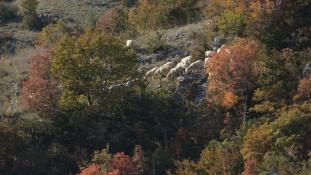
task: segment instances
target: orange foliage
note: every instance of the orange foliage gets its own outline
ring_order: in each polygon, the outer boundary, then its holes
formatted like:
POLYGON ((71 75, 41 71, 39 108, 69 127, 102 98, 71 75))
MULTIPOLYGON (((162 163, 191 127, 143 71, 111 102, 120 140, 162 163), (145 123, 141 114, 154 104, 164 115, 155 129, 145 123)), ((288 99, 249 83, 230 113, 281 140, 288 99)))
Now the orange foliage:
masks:
POLYGON ((257 161, 255 160, 247 160, 245 163, 244 167, 244 171, 243 171, 242 175, 256 175, 258 174, 256 170, 257 166, 257 161))
MULTIPOLYGON (((82 170, 80 174, 77 175, 133 175, 138 174, 140 166, 139 163, 140 159, 139 155, 135 155, 135 157, 133 158, 125 154, 123 153, 125 152, 119 152, 115 154, 114 154, 111 161, 108 166, 108 173, 104 173, 106 172, 102 171, 101 166, 97 164, 93 164, 86 168, 82 170)), ((135 149, 141 149, 139 146, 135 149)))
POLYGON ((24 82, 21 92, 22 96, 22 100, 25 105, 35 109, 42 112, 45 111, 49 111, 53 109, 57 102, 57 98, 59 91, 58 84, 56 80, 51 77, 50 70, 51 52, 47 49, 42 49, 41 51, 32 56, 30 67, 30 75, 29 79, 24 82))
POLYGON ((305 78, 299 81, 298 89, 297 90, 297 95, 293 98, 296 100, 304 100, 311 99, 311 75, 307 78, 305 78))
POLYGON ((134 163, 131 158, 127 155, 124 154, 124 152, 120 152, 113 155, 112 160, 110 164, 110 169, 117 170, 119 171, 119 175, 134 175, 137 171, 137 169, 134 163))
POLYGON ((226 92, 228 91, 224 92, 223 98, 222 105, 223 106, 226 108, 230 109, 231 108, 236 104, 237 104, 238 100, 238 97, 231 92, 226 92))
POLYGON ((118 170, 114 170, 111 172, 106 173, 102 172, 101 173, 101 169, 100 165, 96 164, 92 164, 92 165, 82 170, 78 175, 120 175, 119 171, 118 170))
MULTIPOLYGON (((102 175, 100 174, 99 174, 100 170, 100 165, 94 164, 92 164, 92 165, 82 170, 81 173, 77 174, 79 175, 102 175)), ((101 174, 103 175, 105 174, 101 174)))
POLYGON ((224 106, 229 106, 236 102, 236 98, 233 96, 241 96, 245 92, 251 90, 253 87, 256 74, 256 69, 254 63, 255 59, 259 56, 260 47, 255 41, 247 39, 238 38, 234 40, 232 45, 223 47, 219 53, 210 58, 206 65, 206 70, 208 71, 209 77, 208 95, 209 99, 219 104, 223 103, 224 106))
POLYGON ((262 13, 271 12, 271 11, 274 7, 275 1, 273 0, 257 0, 250 2, 250 13, 251 17, 255 18, 257 17, 262 13))

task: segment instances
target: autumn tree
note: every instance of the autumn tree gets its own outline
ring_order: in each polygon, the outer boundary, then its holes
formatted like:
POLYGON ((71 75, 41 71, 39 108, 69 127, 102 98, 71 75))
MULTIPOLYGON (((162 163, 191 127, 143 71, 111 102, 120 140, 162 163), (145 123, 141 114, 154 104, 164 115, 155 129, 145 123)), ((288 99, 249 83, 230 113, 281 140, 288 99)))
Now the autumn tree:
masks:
POLYGON ((60 21, 55 24, 50 24, 43 28, 41 32, 39 33, 38 38, 37 40, 39 45, 51 46, 52 45, 56 43, 62 36, 62 35, 67 34, 72 30, 62 22, 60 21))
POLYGON ((257 164, 256 160, 247 160, 246 162, 245 160, 244 171, 243 170, 242 175, 256 175, 258 174, 257 169, 257 164))
POLYGON ((204 172, 214 174, 225 174, 232 173, 237 174, 241 172, 242 166, 242 157, 239 152, 237 148, 239 146, 235 143, 226 141, 222 142, 211 141, 209 144, 201 153, 201 155, 200 159, 198 162, 199 171, 200 169, 204 172))
POLYGON ((239 147, 237 143, 227 141, 219 142, 215 141, 211 141, 208 146, 203 149, 200 155, 200 159, 196 162, 187 160, 180 161, 176 163, 177 167, 176 171, 172 174, 181 175, 185 175, 214 174, 241 174, 243 167, 243 162, 241 154, 239 152, 239 147))
POLYGON ((311 77, 309 74, 309 76, 299 81, 297 92, 297 93, 294 97, 294 99, 303 101, 308 100, 310 100, 311 98, 311 77))
POLYGON ((275 169, 276 173, 289 170, 288 167, 295 168, 292 161, 297 161, 298 159, 307 160, 308 158, 308 151, 310 148, 310 140, 308 136, 310 130, 309 126, 311 121, 310 110, 310 106, 309 102, 304 104, 290 106, 282 110, 277 114, 277 119, 271 122, 268 121, 264 122, 259 126, 249 130, 243 139, 243 144, 241 150, 244 160, 256 160, 258 165, 257 167, 261 167, 267 170, 271 170, 275 169), (275 152, 272 150, 278 150, 275 152), (284 162, 286 165, 284 168, 284 162))
POLYGON ((311 22, 310 18, 307 17, 311 15, 311 0, 299 0, 295 1, 287 0, 266 0, 264 1, 252 2, 252 5, 258 8, 253 8, 253 15, 257 17, 252 21, 250 21, 249 27, 251 32, 267 45, 268 48, 274 48, 279 50, 286 48, 291 48, 295 50, 302 50, 306 47, 310 47, 311 42, 310 38, 310 26, 311 22))
POLYGON ((34 109, 38 111, 39 113, 44 114, 51 112, 56 108, 58 101, 58 97, 60 89, 59 88, 57 79, 54 78, 51 73, 51 59, 52 55, 50 50, 46 48, 40 48, 32 57, 30 65, 30 73, 29 78, 23 84, 21 92, 23 101, 25 105, 34 109))
POLYGON ((96 174, 105 175, 138 175, 142 174, 139 167, 136 161, 135 155, 132 157, 128 155, 127 155, 123 152, 118 152, 114 154, 113 155, 108 152, 108 148, 107 148, 100 151, 96 151, 93 158, 93 162, 95 162, 88 167, 82 170, 81 175, 98 175, 96 174))
POLYGON ((122 94, 120 89, 128 89, 130 81, 135 79, 136 56, 120 41, 108 35, 95 33, 86 33, 79 37, 74 37, 64 36, 58 44, 55 49, 52 61, 52 72, 54 76, 59 78, 62 89, 60 99, 60 103, 63 107, 68 106, 66 107, 100 106, 102 105, 109 108, 114 105, 113 101, 118 100, 118 96, 122 94))
POLYGON ((130 156, 126 155, 122 152, 121 152, 114 154, 111 161, 110 168, 112 170, 116 170, 118 171, 120 175, 134 175, 138 172, 137 171, 136 167, 133 161, 130 156))
POLYGON ((270 57, 264 57, 261 61, 260 75, 257 81, 258 88, 255 91, 253 99, 254 102, 253 111, 264 113, 268 112, 272 112, 283 106, 291 104, 292 100, 296 93, 297 88, 299 83, 299 80, 303 78, 303 71, 304 67, 308 61, 311 53, 309 48, 303 51, 294 51, 290 49, 285 49, 279 52, 275 50, 270 57))
POLYGON ((207 63, 206 68, 207 72, 209 75, 208 96, 208 100, 213 103, 219 104, 227 109, 230 109, 238 104, 242 100, 244 101, 243 105, 247 105, 249 95, 253 90, 255 86, 255 82, 257 75, 257 67, 255 63, 262 54, 262 50, 260 46, 253 40, 237 38, 233 42, 232 44, 221 49, 219 53, 214 55, 207 63))
POLYGON ((97 28, 105 32, 115 35, 119 34, 125 31, 128 27, 127 22, 128 24, 127 17, 128 19, 127 13, 128 12, 123 9, 119 8, 112 8, 106 12, 97 20, 96 25, 97 28))
POLYGON ((228 35, 236 35, 241 36, 246 35, 247 31, 247 22, 249 19, 249 12, 248 14, 249 5, 248 1, 244 0, 234 1, 236 0, 211 0, 210 2, 209 0, 207 7, 203 10, 206 16, 207 17, 213 19, 216 23, 218 28, 223 34, 228 35))

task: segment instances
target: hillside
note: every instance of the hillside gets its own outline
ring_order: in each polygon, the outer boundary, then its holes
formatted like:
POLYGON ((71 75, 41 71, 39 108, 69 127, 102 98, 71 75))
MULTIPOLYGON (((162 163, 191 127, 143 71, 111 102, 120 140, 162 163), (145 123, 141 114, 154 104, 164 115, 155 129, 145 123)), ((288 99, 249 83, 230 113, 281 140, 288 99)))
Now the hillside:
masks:
POLYGON ((0 175, 189 175, 311 175, 311 0, 263 0, 259 1, 239 0, 52 0, 0 0, 0 175))
MULTIPOLYGON (((1 83, 0 87, 2 92, 0 98, 0 114, 16 112, 22 112, 24 107, 21 107, 19 97, 15 97, 15 94, 19 94, 21 82, 27 75, 28 71, 28 65, 32 54, 37 51, 33 48, 37 38, 39 31, 31 31, 22 28, 22 21, 18 18, 14 20, 3 24, 0 23, 0 37, 1 41, 0 52, 0 58, 1 83)), ((97 18, 107 10, 118 4, 116 1, 91 1, 87 0, 83 1, 77 0, 57 0, 53 1, 43 0, 39 0, 38 5, 37 14, 55 22, 62 21, 67 25, 73 28, 77 27, 81 28, 92 25, 91 21, 95 22, 97 18)), ((20 6, 21 1, 14 1, 9 4, 20 6)))

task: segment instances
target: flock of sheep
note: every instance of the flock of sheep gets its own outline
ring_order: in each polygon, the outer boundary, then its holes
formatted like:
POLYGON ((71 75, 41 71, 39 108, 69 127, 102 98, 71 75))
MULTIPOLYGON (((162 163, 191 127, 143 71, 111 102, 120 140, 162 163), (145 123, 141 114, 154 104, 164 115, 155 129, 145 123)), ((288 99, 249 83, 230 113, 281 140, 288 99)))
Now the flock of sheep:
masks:
POLYGON ((180 62, 175 65, 174 62, 168 62, 159 67, 155 67, 147 72, 145 76, 145 79, 152 77, 153 78, 160 78, 165 77, 169 79, 172 79, 182 75, 186 73, 186 74, 193 73, 201 73, 204 67, 204 63, 200 60, 194 61, 192 56, 188 56, 184 58, 180 60, 180 62))
MULTIPOLYGON (((224 47, 226 45, 222 45, 216 52, 212 51, 206 51, 205 54, 205 58, 204 62, 200 60, 195 60, 191 55, 181 59, 181 61, 177 63, 172 61, 170 61, 160 66, 152 68, 152 69, 148 71, 145 75, 145 79, 152 78, 156 78, 160 79, 162 78, 173 79, 183 75, 200 75, 204 72, 204 68, 207 62, 215 53, 219 53, 224 47)), ((127 47, 132 48, 134 47, 134 42, 133 40, 129 40, 125 43, 127 47)), ((226 49, 226 52, 229 52, 229 50, 226 49)))

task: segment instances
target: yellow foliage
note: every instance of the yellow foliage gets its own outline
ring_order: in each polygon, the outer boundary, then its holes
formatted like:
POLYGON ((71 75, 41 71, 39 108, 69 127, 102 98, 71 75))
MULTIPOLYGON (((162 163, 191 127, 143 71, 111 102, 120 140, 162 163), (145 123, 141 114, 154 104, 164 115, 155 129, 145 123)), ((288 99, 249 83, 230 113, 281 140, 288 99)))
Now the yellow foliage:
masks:
POLYGON ((225 91, 223 95, 222 106, 223 106, 228 109, 232 108, 232 107, 238 103, 239 97, 234 94, 234 93, 226 91, 226 93, 225 91))

